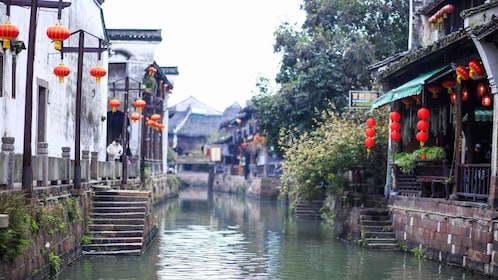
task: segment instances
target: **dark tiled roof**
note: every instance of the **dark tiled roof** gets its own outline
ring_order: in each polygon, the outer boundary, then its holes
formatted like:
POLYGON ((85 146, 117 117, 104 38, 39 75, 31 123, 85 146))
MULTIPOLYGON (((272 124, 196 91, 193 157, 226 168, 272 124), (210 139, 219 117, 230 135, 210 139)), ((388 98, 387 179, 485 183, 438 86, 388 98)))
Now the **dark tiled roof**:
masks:
POLYGON ((460 15, 463 18, 468 17, 473 15, 487 10, 494 7, 498 6, 498 1, 494 1, 492 2, 486 3, 473 8, 468 9, 461 12, 460 15))
POLYGON ((106 30, 109 40, 136 41, 154 41, 161 42, 162 40, 161 33, 161 29, 108 29, 106 30))

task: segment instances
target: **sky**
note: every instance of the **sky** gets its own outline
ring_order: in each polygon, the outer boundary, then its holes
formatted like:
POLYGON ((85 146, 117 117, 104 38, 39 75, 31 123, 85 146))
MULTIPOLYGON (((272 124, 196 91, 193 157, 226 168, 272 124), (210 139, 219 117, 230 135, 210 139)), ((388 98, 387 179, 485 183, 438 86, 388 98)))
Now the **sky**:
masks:
POLYGON ((287 21, 299 26, 304 22, 305 14, 300 8, 302 0, 143 0, 139 1, 129 0, 106 0, 102 6, 107 28, 161 29, 162 41, 155 53, 155 60, 161 66, 177 66, 180 74, 174 80, 174 89, 169 101, 169 107, 192 96, 211 107, 221 111, 237 102, 242 108, 250 98, 257 93, 256 82, 258 77, 265 77, 273 80, 278 72, 282 54, 273 54, 274 37, 273 33, 282 22, 287 21))

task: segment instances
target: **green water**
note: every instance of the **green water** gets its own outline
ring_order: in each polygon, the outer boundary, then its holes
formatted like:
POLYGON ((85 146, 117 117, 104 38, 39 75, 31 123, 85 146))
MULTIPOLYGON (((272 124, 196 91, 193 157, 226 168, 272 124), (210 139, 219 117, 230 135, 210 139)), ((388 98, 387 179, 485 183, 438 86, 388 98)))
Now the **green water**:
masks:
POLYGON ((239 196, 216 193, 209 195, 205 189, 191 189, 181 192, 179 198, 160 205, 156 210, 159 230, 157 238, 141 257, 84 257, 59 275, 58 279, 294 279, 298 280, 329 279, 481 279, 471 273, 430 260, 418 260, 410 254, 398 252, 369 250, 355 245, 342 242, 334 238, 328 226, 316 220, 296 219, 288 215, 286 208, 275 202, 263 202, 247 200, 239 196))

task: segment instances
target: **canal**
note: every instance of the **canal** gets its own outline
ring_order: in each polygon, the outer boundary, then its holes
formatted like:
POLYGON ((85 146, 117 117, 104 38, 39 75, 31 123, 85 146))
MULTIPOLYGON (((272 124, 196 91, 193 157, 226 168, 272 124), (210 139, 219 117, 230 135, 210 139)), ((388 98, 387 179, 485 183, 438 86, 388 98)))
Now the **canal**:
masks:
POLYGON ((246 199, 240 196, 215 193, 208 194, 207 189, 191 188, 180 192, 179 197, 162 204, 156 208, 159 231, 157 238, 141 257, 125 256, 85 256, 59 275, 58 279, 210 279, 293 279, 297 280, 352 279, 481 279, 471 273, 430 260, 419 260, 409 253, 369 250, 362 247, 337 240, 332 234, 329 226, 317 220, 296 219, 289 215, 285 207, 276 202, 256 201, 246 199))

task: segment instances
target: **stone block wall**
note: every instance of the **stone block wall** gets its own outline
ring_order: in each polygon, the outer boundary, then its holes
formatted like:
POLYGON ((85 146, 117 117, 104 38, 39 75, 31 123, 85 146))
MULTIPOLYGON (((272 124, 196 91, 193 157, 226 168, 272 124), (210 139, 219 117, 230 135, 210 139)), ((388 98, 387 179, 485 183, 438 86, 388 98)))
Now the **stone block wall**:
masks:
POLYGON ((389 207, 392 212, 393 226, 398 241, 409 248, 421 248, 426 257, 459 266, 486 275, 498 276, 498 231, 496 213, 493 209, 489 209, 487 205, 482 203, 477 203, 426 198, 398 197, 391 197, 389 207))

